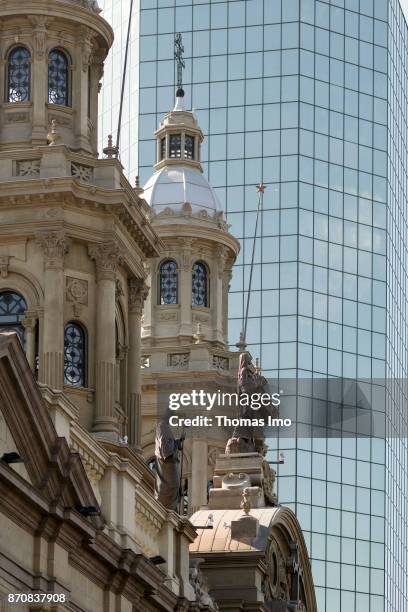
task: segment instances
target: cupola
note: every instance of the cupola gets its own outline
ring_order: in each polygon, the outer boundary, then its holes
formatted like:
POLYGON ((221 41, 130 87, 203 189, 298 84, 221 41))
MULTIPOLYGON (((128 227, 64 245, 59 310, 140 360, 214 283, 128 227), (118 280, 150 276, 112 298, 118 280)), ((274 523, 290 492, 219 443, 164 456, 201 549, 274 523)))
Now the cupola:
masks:
POLYGON ((190 206, 193 212, 205 211, 209 214, 213 214, 222 210, 215 192, 203 174, 200 155, 201 147, 204 137, 193 112, 184 110, 184 92, 183 88, 178 88, 176 94, 176 101, 174 109, 166 115, 155 134, 157 141, 157 161, 154 167, 155 172, 144 187, 144 197, 156 213, 166 209, 179 210, 186 204, 190 206))

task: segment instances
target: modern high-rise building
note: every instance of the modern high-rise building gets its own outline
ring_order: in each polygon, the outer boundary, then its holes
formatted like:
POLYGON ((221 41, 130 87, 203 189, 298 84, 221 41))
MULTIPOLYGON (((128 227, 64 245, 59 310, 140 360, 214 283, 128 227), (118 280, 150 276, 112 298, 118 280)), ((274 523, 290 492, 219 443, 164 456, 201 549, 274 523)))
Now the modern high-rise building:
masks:
MULTIPOLYGON (((306 428, 303 438, 271 440, 271 448, 284 451, 286 458, 278 473, 279 500, 293 508, 302 524, 312 559, 319 612, 401 612, 408 609, 407 446, 407 294, 408 289, 407 116, 408 29, 398 0, 134 0, 121 138, 121 159, 130 175, 139 174, 142 186, 151 174, 156 154, 154 133, 164 113, 172 107, 175 87, 174 35, 181 31, 184 43, 186 107, 194 109, 206 137, 202 152, 204 170, 226 211, 232 232, 241 241, 242 251, 234 270, 230 308, 229 342, 235 343, 241 331, 250 266, 257 203, 254 185, 261 180, 266 184, 260 232, 257 240, 247 340, 252 354, 259 357, 264 374, 271 377, 362 380, 347 402, 352 406, 371 405, 388 435, 380 437, 341 437, 328 427, 313 437, 306 428)), ((130 0, 104 0, 104 14, 117 31, 113 57, 105 70, 101 123, 103 138, 116 131, 130 0)), ((301 423, 306 405, 320 416, 329 413, 328 399, 314 396, 313 387, 307 402, 299 390, 287 409, 301 423)))

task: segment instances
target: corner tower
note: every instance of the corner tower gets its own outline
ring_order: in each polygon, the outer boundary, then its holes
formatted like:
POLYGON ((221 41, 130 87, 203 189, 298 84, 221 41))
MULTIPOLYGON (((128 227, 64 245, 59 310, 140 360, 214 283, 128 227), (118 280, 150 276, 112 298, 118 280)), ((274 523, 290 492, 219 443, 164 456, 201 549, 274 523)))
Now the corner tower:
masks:
POLYGON ((229 232, 221 207, 215 192, 204 176, 201 164, 201 145, 204 138, 195 116, 184 108, 184 91, 178 88, 174 110, 167 114, 155 134, 157 141, 157 161, 154 174, 144 187, 143 196, 151 208, 151 222, 165 244, 165 251, 160 258, 150 261, 148 272, 151 280, 151 292, 144 311, 143 336, 143 347, 189 345, 197 333, 214 346, 225 348, 227 340, 228 291, 232 266, 239 251, 239 243, 229 232))
POLYGON ((61 434, 70 437, 70 423, 78 422, 99 438, 113 442, 126 438, 133 447, 138 447, 138 414, 140 402, 140 317, 146 290, 143 264, 146 258, 159 253, 161 243, 146 219, 147 207, 125 178, 111 142, 104 150, 105 159, 99 159, 97 153, 98 94, 104 61, 113 40, 113 33, 94 0, 33 0, 27 4, 0 2, 0 52, 4 61, 0 63, 3 98, 0 108, 0 171, 1 193, 0 253, 2 265, 0 284, 0 327, 13 325, 24 343, 29 363, 47 398, 53 401, 55 418, 61 425, 61 434))
MULTIPOLYGON (((179 87, 174 109, 166 115, 156 133, 157 143, 157 161, 154 174, 145 186, 142 195, 150 206, 151 223, 164 245, 164 250, 159 257, 149 260, 147 266, 148 282, 152 288, 145 304, 142 326, 142 404, 143 426, 142 444, 145 457, 149 460, 154 454, 154 427, 161 409, 162 389, 165 394, 196 389, 230 390, 236 373, 238 354, 230 352, 227 347, 228 295, 232 267, 239 250, 239 243, 230 233, 216 194, 203 174, 200 157, 203 134, 193 113, 185 110, 183 102, 185 92, 179 87)), ((188 500, 188 511, 192 512, 207 501, 207 487, 212 478, 216 455, 223 449, 224 438, 219 439, 219 433, 206 429, 193 428, 187 435, 183 465, 183 490, 188 500)))

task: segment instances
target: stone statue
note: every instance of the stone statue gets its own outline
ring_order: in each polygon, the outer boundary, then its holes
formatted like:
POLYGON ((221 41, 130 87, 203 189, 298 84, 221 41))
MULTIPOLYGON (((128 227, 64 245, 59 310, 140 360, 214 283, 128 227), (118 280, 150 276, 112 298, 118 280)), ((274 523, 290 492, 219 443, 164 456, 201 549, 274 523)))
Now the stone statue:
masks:
MULTIPOLYGON (((265 455, 266 449, 264 441, 263 429, 259 427, 240 425, 235 428, 232 436, 228 441, 226 447, 225 454, 229 454, 255 452, 259 452, 265 455)), ((261 375, 253 364, 249 353, 243 353, 240 355, 238 375, 238 395, 246 394, 250 397, 253 393, 264 393, 268 381, 261 375)), ((266 418, 265 408, 255 412, 250 406, 241 406, 239 412, 239 418, 243 419, 266 418)))
POLYGON ((156 468, 156 486, 155 497, 167 508, 177 511, 180 498, 181 483, 180 464, 180 451, 182 449, 185 436, 184 435, 179 439, 175 439, 167 418, 165 416, 156 426, 155 448, 156 468))
POLYGON ((191 561, 190 570, 190 583, 193 587, 196 598, 196 602, 202 606, 209 612, 219 612, 219 608, 217 604, 210 595, 208 582, 201 570, 200 566, 204 561, 204 559, 195 559, 191 561))

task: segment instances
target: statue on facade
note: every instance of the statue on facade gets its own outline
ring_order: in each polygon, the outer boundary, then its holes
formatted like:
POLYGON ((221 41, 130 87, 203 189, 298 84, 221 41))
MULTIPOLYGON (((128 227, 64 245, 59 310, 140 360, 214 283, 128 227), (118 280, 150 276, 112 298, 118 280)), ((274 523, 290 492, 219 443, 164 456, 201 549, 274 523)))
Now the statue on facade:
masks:
MULTIPOLYGON (((229 454, 255 452, 259 452, 265 455, 266 449, 264 438, 263 428, 254 426, 238 425, 234 430, 232 437, 228 441, 226 447, 225 454, 229 454)), ((238 396, 240 397, 244 394, 250 398, 254 393, 266 393, 267 381, 253 364, 250 354, 245 352, 240 355, 238 375, 238 396)), ((255 412, 250 405, 246 406, 240 406, 238 418, 243 419, 265 418, 267 415, 265 408, 255 412)))
POLYGON ((165 417, 156 425, 155 447, 156 469, 156 486, 155 497, 167 508, 177 511, 181 493, 180 452, 182 449, 185 435, 178 439, 175 439, 167 418, 165 417))

